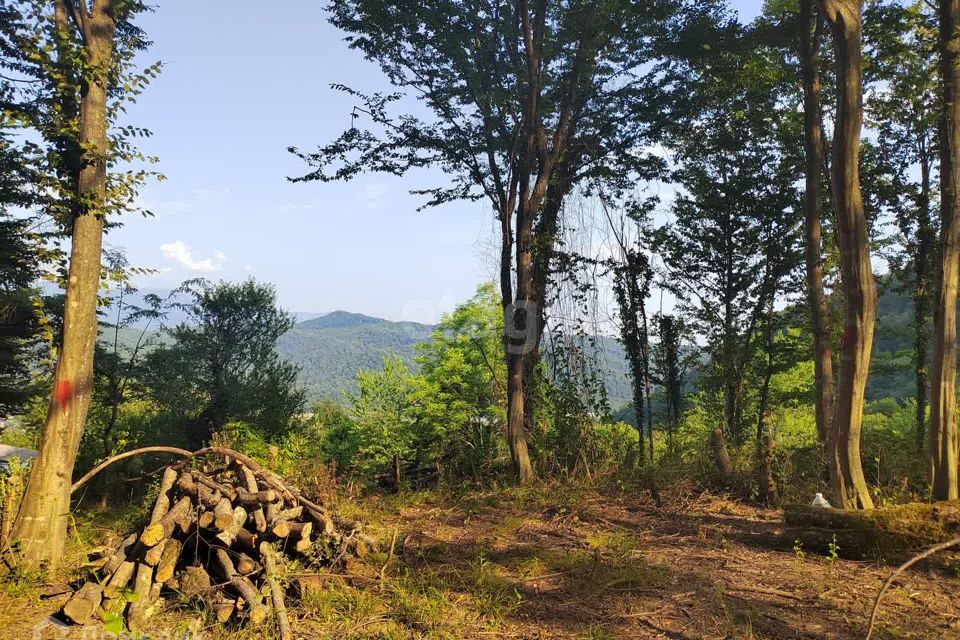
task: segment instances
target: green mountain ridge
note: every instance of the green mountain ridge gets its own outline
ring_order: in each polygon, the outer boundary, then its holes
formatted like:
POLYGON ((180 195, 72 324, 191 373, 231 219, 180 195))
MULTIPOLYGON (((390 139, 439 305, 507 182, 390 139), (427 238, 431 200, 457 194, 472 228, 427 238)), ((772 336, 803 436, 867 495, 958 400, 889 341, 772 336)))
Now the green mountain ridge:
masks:
MULTIPOLYGON (((311 318, 311 314, 281 338, 278 347, 282 356, 301 367, 300 379, 307 391, 308 401, 327 400, 344 401, 346 394, 356 393, 356 374, 361 369, 379 369, 385 356, 395 355, 415 371, 416 344, 429 340, 435 325, 404 321, 394 321, 353 312, 338 310, 311 318)), ((910 364, 912 353, 912 310, 910 300, 900 292, 897 282, 881 279, 875 346, 867 394, 869 400, 887 397, 902 400, 913 396, 914 381, 910 364)), ((596 343, 599 364, 604 370, 604 378, 611 407, 616 410, 631 403, 631 386, 622 346, 615 337, 598 335, 596 343)), ((121 343, 133 345, 140 333, 139 328, 129 327, 121 330, 121 343)), ((100 339, 106 341, 111 334, 108 328, 100 339)))
POLYGON ((434 326, 412 322, 395 322, 362 314, 340 311, 336 311, 300 323, 281 338, 278 347, 282 356, 301 367, 300 379, 306 388, 309 400, 343 400, 345 394, 356 392, 356 373, 362 369, 376 369, 380 367, 385 356, 397 355, 409 366, 414 367, 415 345, 429 339, 434 326))

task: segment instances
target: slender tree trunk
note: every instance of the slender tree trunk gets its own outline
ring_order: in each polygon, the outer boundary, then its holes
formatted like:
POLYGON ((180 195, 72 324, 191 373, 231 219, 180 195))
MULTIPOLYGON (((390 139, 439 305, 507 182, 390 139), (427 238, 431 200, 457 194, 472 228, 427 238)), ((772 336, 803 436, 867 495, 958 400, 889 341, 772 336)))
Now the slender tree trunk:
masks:
POLYGON ((837 70, 838 100, 834 139, 832 175, 833 201, 835 205, 845 311, 843 340, 841 344, 839 380, 827 448, 834 505, 840 508, 871 509, 873 505, 862 470, 860 446, 864 398, 873 341, 876 313, 876 288, 872 270, 867 223, 864 211, 859 178, 859 153, 862 118, 861 0, 821 0, 825 16, 832 24, 837 70))
MULTIPOLYGON (((640 344, 641 348, 643 383, 645 399, 647 410, 646 422, 648 439, 649 455, 651 464, 655 463, 651 393, 649 331, 645 303, 645 297, 641 295, 639 301, 641 324, 640 344)), ((649 274, 643 274, 648 283, 650 279, 649 274)), ((643 290, 647 290, 646 285, 643 290)))
POLYGON ((806 221, 805 228, 805 247, 808 295, 813 338, 815 373, 815 410, 817 431, 822 444, 826 443, 833 411, 833 369, 828 307, 824 284, 824 274, 821 252, 822 227, 821 220, 821 182, 823 162, 823 145, 820 92, 820 79, 816 57, 819 44, 820 22, 815 19, 813 13, 816 0, 800 0, 801 22, 801 67, 804 97, 805 173, 806 187, 804 205, 806 221))
POLYGON ((759 397, 758 405, 756 443, 757 469, 759 496, 761 502, 769 503, 777 501, 777 489, 771 465, 771 460, 773 441, 768 431, 766 420, 766 413, 768 405, 770 385, 774 369, 774 297, 771 293, 767 308, 765 339, 766 361, 759 397))
MULTIPOLYGON (((112 0, 96 0, 84 24, 86 79, 81 92, 79 143, 83 156, 77 182, 77 200, 81 207, 73 221, 69 273, 66 291, 63 341, 54 378, 53 392, 37 458, 33 465, 25 495, 11 536, 19 545, 19 560, 24 566, 56 568, 61 564, 66 540, 72 473, 92 393, 94 348, 98 329, 96 311, 100 273, 106 176, 107 124, 106 108, 108 73, 111 62, 115 28, 112 0)), ((57 18, 64 7, 58 1, 57 18)))
POLYGON ((930 476, 933 498, 939 500, 958 499, 958 444, 956 416, 957 322, 957 292, 960 275, 960 198, 957 191, 960 180, 960 66, 960 0, 940 0, 940 48, 943 91, 943 112, 941 118, 941 157, 940 161, 941 213, 940 263, 938 271, 936 305, 934 315, 934 346, 931 385, 931 403, 929 437, 930 476))
POLYGON ((935 240, 930 211, 930 160, 924 156, 921 160, 921 187, 918 205, 918 220, 916 253, 914 257, 914 271, 915 281, 913 298, 914 310, 914 358, 916 393, 916 414, 915 419, 916 441, 918 450, 923 450, 925 441, 929 334, 928 324, 930 308, 931 270, 931 253, 935 240))
POLYGON ((642 467, 646 459, 646 453, 644 429, 644 417, 645 413, 644 408, 645 403, 642 382, 642 374, 634 367, 632 373, 634 410, 638 441, 638 462, 642 467))

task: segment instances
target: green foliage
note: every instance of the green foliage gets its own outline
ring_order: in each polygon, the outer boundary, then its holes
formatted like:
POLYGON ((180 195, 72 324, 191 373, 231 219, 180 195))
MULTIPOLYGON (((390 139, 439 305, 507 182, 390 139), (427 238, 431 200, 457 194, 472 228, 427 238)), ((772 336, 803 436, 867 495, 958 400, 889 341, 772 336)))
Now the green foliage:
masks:
MULTIPOLYGON (((6 209, 12 202, 0 200, 0 415, 17 414, 29 397, 31 380, 30 370, 40 337, 40 329, 35 306, 35 294, 32 287, 38 272, 38 252, 29 232, 29 220, 17 219, 7 216, 6 209)), ((6 191, 0 183, 0 192, 6 191)), ((4 161, 0 154, 0 164, 4 161)))
POLYGON ((188 281, 179 289, 191 299, 176 306, 187 313, 188 319, 169 330, 171 343, 160 345, 148 354, 145 368, 148 372, 146 382, 154 399, 162 406, 167 407, 191 423, 187 438, 196 447, 231 421, 247 421, 268 437, 280 437, 289 430, 304 404, 304 393, 297 383, 297 368, 277 355, 276 348, 277 340, 294 325, 293 316, 277 308, 274 288, 251 280, 240 283, 221 282, 215 285, 202 280, 188 281))
POLYGON ((396 461, 417 463, 435 458, 437 435, 428 429, 423 429, 424 424, 420 420, 420 408, 416 401, 416 396, 421 380, 411 374, 399 358, 385 358, 381 371, 362 371, 358 373, 359 393, 351 399, 356 441, 356 450, 351 464, 362 473, 371 474, 387 471, 396 461))
POLYGON ((445 316, 433 333, 430 341, 419 346, 417 359, 422 371, 423 383, 417 394, 424 420, 443 442, 441 456, 454 475, 478 477, 489 474, 504 450, 500 435, 505 425, 506 373, 502 342, 503 320, 499 296, 491 282, 480 286, 472 299, 458 306, 452 314, 445 316))
POLYGON ((694 329, 705 341, 709 360, 703 386, 724 393, 722 428, 739 444, 746 440, 747 418, 744 403, 746 369, 755 349, 760 318, 775 297, 790 290, 800 264, 799 199, 796 187, 800 164, 800 133, 789 98, 792 86, 788 71, 777 63, 780 53, 765 41, 765 31, 733 25, 717 25, 718 50, 690 59, 687 79, 692 96, 693 113, 672 127, 678 166, 672 178, 683 188, 672 206, 673 220, 658 230, 656 250, 660 252, 669 273, 665 286, 679 296, 679 305, 694 329))

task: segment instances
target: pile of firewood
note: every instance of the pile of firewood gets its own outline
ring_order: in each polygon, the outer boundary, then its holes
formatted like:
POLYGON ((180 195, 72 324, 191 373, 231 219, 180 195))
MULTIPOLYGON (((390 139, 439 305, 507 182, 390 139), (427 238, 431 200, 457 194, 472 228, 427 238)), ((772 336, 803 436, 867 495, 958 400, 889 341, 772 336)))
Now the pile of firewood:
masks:
POLYGON ((104 550, 90 566, 91 575, 63 606, 62 617, 75 624, 122 619, 131 631, 144 631, 148 618, 161 607, 164 592, 188 599, 201 598, 217 621, 243 620, 256 624, 264 622, 273 611, 281 640, 292 638, 279 566, 296 557, 305 565, 333 565, 350 556, 363 555, 374 542, 362 533, 360 523, 339 519, 242 454, 225 448, 205 449, 206 465, 196 465, 197 455, 165 469, 149 523, 128 536, 114 549, 104 550), (216 460, 223 465, 215 468, 211 460, 216 460))

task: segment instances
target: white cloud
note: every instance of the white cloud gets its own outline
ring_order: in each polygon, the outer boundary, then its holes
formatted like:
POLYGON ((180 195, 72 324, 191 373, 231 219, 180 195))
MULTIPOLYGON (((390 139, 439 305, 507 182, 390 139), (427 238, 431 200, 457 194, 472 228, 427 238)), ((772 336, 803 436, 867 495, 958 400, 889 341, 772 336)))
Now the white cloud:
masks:
POLYGON ((385 200, 385 196, 387 189, 386 183, 366 183, 360 190, 356 192, 356 197, 360 202, 364 203, 367 209, 371 210, 379 208, 385 200))
POLYGON ((219 251, 215 253, 213 258, 195 258, 192 253, 191 248, 179 239, 173 242, 161 245, 160 250, 166 258, 173 260, 183 266, 192 271, 198 271, 205 272, 221 270, 223 264, 226 260, 226 256, 223 252, 219 251))

